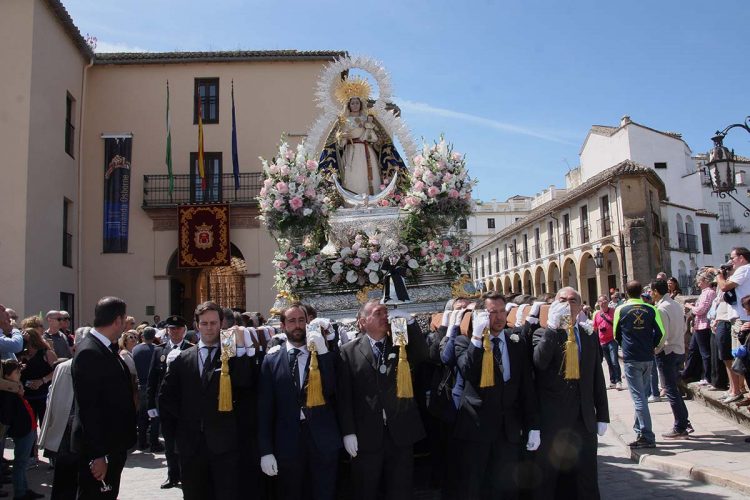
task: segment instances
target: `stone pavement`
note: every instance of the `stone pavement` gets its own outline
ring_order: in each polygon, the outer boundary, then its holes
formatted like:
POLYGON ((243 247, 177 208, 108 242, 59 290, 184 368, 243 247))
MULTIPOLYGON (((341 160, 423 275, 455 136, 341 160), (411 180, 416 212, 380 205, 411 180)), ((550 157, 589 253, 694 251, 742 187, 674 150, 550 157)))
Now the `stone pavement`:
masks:
MULTIPOLYGON (((729 487, 750 496, 750 443, 745 443, 744 438, 750 434, 745 427, 709 408, 700 402, 691 400, 686 401, 690 420, 695 430, 686 440, 663 440, 661 434, 671 430, 674 421, 667 398, 662 398, 661 402, 649 404, 653 429, 657 439, 657 447, 653 449, 628 450, 631 458, 641 464, 667 472, 675 477, 691 478, 711 484, 729 487)), ((634 418, 634 408, 629 391, 608 390, 608 396, 611 420, 611 430, 618 438, 622 445, 633 440, 635 436, 632 429, 634 418)), ((608 372, 605 366, 605 378, 608 372)))

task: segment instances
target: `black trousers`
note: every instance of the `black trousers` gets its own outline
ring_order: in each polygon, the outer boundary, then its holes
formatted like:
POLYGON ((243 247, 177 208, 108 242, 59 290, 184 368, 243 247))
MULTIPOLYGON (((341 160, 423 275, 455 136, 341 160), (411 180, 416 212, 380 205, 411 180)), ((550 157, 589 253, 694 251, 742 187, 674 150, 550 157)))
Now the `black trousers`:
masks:
POLYGON ((534 499, 545 500, 557 499, 561 500, 578 499, 596 500, 600 498, 597 467, 597 436, 595 432, 588 432, 580 415, 572 427, 541 429, 541 445, 537 452, 537 463, 540 476, 540 480, 535 489, 534 499))
POLYGON ((710 338, 711 371, 711 378, 712 384, 715 388, 725 390, 729 388, 729 381, 728 376, 724 362, 720 359, 719 352, 719 345, 715 334, 711 333, 710 338))
POLYGON ((460 498, 468 500, 512 500, 518 498, 519 488, 520 443, 510 443, 502 431, 495 440, 486 440, 478 442, 462 440, 457 441, 460 452, 460 463, 454 464, 461 480, 461 494, 460 498))
POLYGON ((182 477, 181 471, 180 458, 176 448, 176 440, 177 420, 168 417, 166 418, 160 417, 160 425, 165 444, 165 453, 167 464, 168 480, 175 482, 181 481, 182 477))
MULTIPOLYGON (((217 455, 208 450, 205 439, 205 435, 201 434, 199 444, 194 454, 186 457, 184 453, 179 455, 182 478, 183 499, 188 500, 239 500, 239 485, 242 480, 238 465, 239 452, 234 451, 217 455)), ((243 499, 249 499, 255 498, 256 491, 246 491, 243 499)))
POLYGON ((690 380, 696 378, 699 374, 710 383, 712 382, 711 375, 711 349, 710 345, 711 341, 712 333, 710 329, 702 329, 692 333, 691 339, 689 344, 686 362, 682 377, 686 380, 690 380))
POLYGON ((95 480, 91 472, 89 462, 84 460, 79 461, 78 466, 78 488, 77 499, 82 500, 103 499, 116 500, 119 493, 120 486, 121 474, 125 464, 127 452, 123 452, 109 453, 107 472, 104 481, 111 486, 111 491, 103 492, 101 490, 103 482, 95 480))
POLYGON ((305 499, 322 500, 333 500, 336 495, 336 487, 338 460, 338 450, 327 454, 319 453, 313 441, 307 424, 301 423, 299 442, 301 453, 292 460, 279 460, 278 465, 279 471, 277 485, 277 500, 301 500, 305 499))
POLYGON ((147 444, 153 447, 159 444, 158 438, 159 434, 159 418, 149 418, 148 413, 148 408, 147 387, 138 387, 139 399, 139 407, 137 417, 137 445, 144 448, 147 444))
POLYGON ((387 428, 383 432, 383 442, 379 449, 372 451, 359 451, 357 455, 352 461, 352 478, 353 492, 357 500, 412 500, 413 460, 413 445, 397 446, 393 441, 387 428))
POLYGON ((78 455, 66 452, 56 454, 51 495, 51 500, 71 500, 76 498, 78 487, 78 479, 79 459, 78 455))

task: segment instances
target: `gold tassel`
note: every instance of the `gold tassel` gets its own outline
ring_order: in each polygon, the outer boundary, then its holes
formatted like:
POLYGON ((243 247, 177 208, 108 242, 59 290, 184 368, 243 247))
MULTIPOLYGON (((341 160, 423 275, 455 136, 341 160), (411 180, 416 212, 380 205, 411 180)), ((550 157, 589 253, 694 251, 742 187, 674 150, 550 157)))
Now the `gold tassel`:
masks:
POLYGON ((494 374, 494 360, 491 343, 489 336, 489 329, 485 329, 483 336, 483 346, 484 350, 482 362, 481 377, 479 387, 482 388, 491 387, 495 385, 494 374))
POLYGON ((233 410, 231 380, 229 372, 229 358, 223 351, 221 360, 222 362, 220 378, 219 395, 218 411, 223 412, 228 412, 233 410))
POLYGON ((399 348, 399 359, 397 369, 397 398, 413 398, 413 390, 410 366, 409 362, 407 358, 406 347, 402 345, 399 348))
POLYGON ((308 375, 308 382, 306 396, 306 407, 310 408, 325 405, 325 401, 322 388, 322 380, 318 363, 318 355, 313 343, 311 344, 310 353, 311 357, 308 375))
POLYGON ((580 378, 579 367, 578 344, 577 346, 572 318, 571 319, 568 329, 567 341, 565 342, 564 361, 564 378, 567 380, 577 380, 580 378))

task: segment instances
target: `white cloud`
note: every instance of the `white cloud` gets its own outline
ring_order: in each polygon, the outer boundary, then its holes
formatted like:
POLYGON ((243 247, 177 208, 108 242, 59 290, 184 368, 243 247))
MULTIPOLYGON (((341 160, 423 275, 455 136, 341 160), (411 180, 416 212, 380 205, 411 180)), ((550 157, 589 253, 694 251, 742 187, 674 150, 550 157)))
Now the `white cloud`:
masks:
POLYGON ((97 41, 95 52, 99 53, 122 52, 146 52, 146 49, 135 46, 128 45, 127 43, 115 42, 97 41))
POLYGON ((552 134, 542 131, 530 129, 526 127, 487 118, 462 112, 436 107, 426 103, 418 102, 397 98, 396 100, 398 105, 402 110, 416 113, 420 113, 466 121, 472 123, 504 132, 529 136, 549 141, 567 145, 576 146, 577 144, 552 134))

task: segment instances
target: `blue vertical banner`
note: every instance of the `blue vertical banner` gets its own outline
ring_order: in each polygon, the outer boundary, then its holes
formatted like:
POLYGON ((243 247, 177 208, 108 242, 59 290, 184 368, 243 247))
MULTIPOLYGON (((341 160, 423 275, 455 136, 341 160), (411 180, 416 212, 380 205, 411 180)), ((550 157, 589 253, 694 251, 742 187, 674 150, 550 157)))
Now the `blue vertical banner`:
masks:
POLYGON ((128 253, 129 209, 131 169, 132 136, 106 136, 105 141, 104 185, 103 236, 103 253, 128 253))

